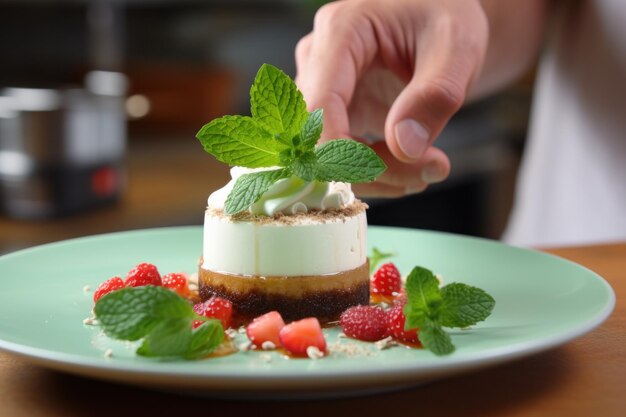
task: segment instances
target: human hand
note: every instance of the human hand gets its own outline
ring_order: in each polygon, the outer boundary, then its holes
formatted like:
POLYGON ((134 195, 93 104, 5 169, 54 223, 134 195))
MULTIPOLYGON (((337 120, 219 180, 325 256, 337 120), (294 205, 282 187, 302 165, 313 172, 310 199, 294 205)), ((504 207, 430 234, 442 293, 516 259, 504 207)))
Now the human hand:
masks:
POLYGON ((350 137, 357 139, 375 136, 384 138, 385 142, 375 142, 371 146, 388 165, 388 170, 373 183, 355 185, 356 193, 366 196, 392 197, 423 191, 429 184, 444 180, 449 174, 450 164, 446 154, 431 145, 450 118, 461 106, 469 89, 479 74, 487 48, 488 24, 479 0, 343 0, 325 5, 316 13, 313 31, 301 40, 296 49, 297 83, 311 109, 324 108, 324 129, 322 140, 350 137))

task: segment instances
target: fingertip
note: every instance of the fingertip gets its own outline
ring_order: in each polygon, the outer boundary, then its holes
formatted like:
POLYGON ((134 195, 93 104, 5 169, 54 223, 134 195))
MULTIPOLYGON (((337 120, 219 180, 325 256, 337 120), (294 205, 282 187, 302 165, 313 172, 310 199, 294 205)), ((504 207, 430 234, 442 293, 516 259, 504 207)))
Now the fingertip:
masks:
POLYGON ((408 163, 415 162, 422 158, 427 150, 455 112, 461 107, 464 99, 464 89, 455 81, 442 77, 423 80, 418 77, 414 77, 397 97, 390 109, 385 122, 385 134, 390 151, 400 160, 408 163))
POLYGON ((425 183, 432 184, 439 183, 447 179, 451 170, 451 165, 448 157, 444 152, 437 148, 431 147, 427 151, 424 156, 424 164, 422 168, 420 176, 425 183))
POLYGON ((410 118, 406 118, 395 124, 394 129, 395 142, 402 155, 407 162, 411 162, 420 158, 426 150, 430 141, 430 132, 428 128, 416 120, 410 118))

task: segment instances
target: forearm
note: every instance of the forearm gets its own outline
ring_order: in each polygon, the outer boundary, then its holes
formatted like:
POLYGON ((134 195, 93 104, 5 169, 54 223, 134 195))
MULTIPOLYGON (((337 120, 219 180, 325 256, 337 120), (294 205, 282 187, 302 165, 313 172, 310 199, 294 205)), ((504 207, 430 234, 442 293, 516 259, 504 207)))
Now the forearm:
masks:
POLYGON ((552 1, 546 0, 482 0, 483 7, 489 23, 489 43, 482 69, 476 83, 469 93, 470 100, 482 97, 495 91, 509 84, 524 74, 536 60, 542 46, 552 1))

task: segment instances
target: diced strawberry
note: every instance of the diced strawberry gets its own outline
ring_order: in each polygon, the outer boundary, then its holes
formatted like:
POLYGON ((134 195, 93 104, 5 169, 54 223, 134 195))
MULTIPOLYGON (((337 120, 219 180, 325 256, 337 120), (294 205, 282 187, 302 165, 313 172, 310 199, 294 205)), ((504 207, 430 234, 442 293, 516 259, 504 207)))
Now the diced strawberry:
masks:
POLYGON ((125 283, 126 287, 135 287, 148 285, 161 286, 162 284, 161 277, 155 265, 148 263, 140 263, 128 272, 125 283))
POLYGON ((110 292, 121 289, 125 287, 123 280, 119 277, 116 276, 105 281, 98 286, 94 293, 94 302, 97 302, 101 297, 110 292))
POLYGON ((256 318, 247 326, 246 331, 248 337, 251 342, 258 347, 261 347, 263 343, 267 341, 272 342, 276 347, 281 346, 279 334, 281 330, 285 325, 284 321, 281 316, 277 311, 272 311, 256 318))
POLYGON ((205 321, 196 319, 192 321, 192 329, 195 329, 204 323, 204 322, 205 321))
POLYGON ((185 273, 170 273, 162 276, 161 280, 164 287, 174 291, 183 297, 188 297, 190 294, 187 277, 185 273))
POLYGON ((410 343, 419 344, 417 329, 404 330, 406 318, 403 312, 404 303, 398 302, 393 305, 390 309, 386 311, 387 325, 391 336, 400 341, 410 343))
POLYGON ((284 326, 280 331, 279 336, 281 344, 288 352, 295 356, 307 356, 307 348, 314 347, 323 353, 326 351, 326 342, 319 322, 317 318, 312 317, 296 321, 284 326))
POLYGON ((233 306, 230 301, 217 296, 213 296, 208 300, 194 305, 193 310, 199 315, 220 320, 224 329, 227 329, 230 325, 232 316, 233 306))
POLYGON ((385 312, 379 306, 355 306, 346 310, 340 317, 340 324, 344 333, 349 337, 365 341, 375 341, 383 339, 386 335, 387 331, 387 325, 385 312))
POLYGON ((386 296, 392 296, 400 291, 402 286, 401 275, 396 267, 392 262, 384 264, 374 273, 370 283, 370 291, 374 294, 378 294, 386 296))

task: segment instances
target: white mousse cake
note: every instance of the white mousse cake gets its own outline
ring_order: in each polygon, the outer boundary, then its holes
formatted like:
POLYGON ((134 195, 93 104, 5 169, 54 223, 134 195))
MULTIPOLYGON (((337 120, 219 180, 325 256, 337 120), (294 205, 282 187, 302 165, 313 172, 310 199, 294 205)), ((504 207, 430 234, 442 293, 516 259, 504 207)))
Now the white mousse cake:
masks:
POLYGON ((232 301, 241 320, 248 320, 275 309, 288 321, 313 316, 324 322, 336 320, 350 306, 369 303, 369 267, 367 257, 367 234, 366 205, 354 197, 349 184, 334 182, 306 182, 296 177, 279 180, 246 211, 231 216, 224 213, 224 204, 238 177, 252 170, 236 167, 231 169, 232 181, 209 197, 204 223, 203 255, 200 263, 199 282, 201 299, 207 299, 216 294, 232 301))

